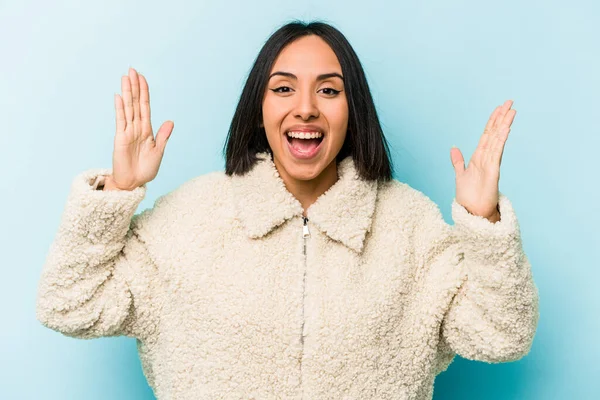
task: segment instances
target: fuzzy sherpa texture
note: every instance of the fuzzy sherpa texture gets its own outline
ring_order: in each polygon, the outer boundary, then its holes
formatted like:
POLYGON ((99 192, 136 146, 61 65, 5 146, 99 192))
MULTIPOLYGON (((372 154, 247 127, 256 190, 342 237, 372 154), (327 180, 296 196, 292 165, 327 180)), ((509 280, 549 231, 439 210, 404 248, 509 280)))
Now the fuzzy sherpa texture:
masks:
POLYGON ((146 185, 131 191, 96 191, 110 169, 89 169, 75 177, 56 237, 52 244, 38 285, 37 318, 42 324, 67 336, 86 339, 122 335, 136 338, 145 376, 158 399, 362 399, 432 399, 435 376, 448 368, 455 355, 491 363, 518 360, 530 351, 539 318, 538 295, 528 258, 524 254, 516 215, 508 198, 500 193, 501 220, 495 223, 471 214, 454 200, 452 206, 453 225, 446 224, 437 205, 421 192, 395 179, 387 183, 361 180, 350 157, 338 163, 338 181, 307 210, 309 237, 303 238, 302 207, 285 186, 269 154, 261 153, 257 165, 246 175, 230 177, 219 171, 193 178, 156 200, 153 207, 134 214, 146 191, 146 185))

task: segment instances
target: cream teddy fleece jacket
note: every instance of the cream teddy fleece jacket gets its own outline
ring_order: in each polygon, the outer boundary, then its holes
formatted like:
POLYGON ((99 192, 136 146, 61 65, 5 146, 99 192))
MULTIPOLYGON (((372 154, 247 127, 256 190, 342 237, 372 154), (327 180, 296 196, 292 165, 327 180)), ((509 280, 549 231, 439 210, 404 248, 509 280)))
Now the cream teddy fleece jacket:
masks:
POLYGON ((268 152, 259 154, 260 162, 246 175, 228 177, 223 171, 197 176, 157 199, 153 207, 133 215, 146 192, 146 185, 131 191, 95 191, 110 169, 90 169, 75 177, 59 227, 44 266, 38 288, 37 317, 43 326, 80 339, 124 335, 136 338, 144 373, 158 399, 361 399, 432 399, 435 376, 448 368, 455 355, 491 363, 518 360, 529 352, 538 322, 538 294, 528 259, 523 251, 519 227, 511 202, 501 192, 499 202, 501 221, 495 223, 471 214, 454 200, 452 206, 453 225, 446 224, 437 205, 424 194, 396 180, 385 183, 361 180, 350 157, 338 163, 339 180, 308 209, 306 220, 300 203, 286 188, 268 152))

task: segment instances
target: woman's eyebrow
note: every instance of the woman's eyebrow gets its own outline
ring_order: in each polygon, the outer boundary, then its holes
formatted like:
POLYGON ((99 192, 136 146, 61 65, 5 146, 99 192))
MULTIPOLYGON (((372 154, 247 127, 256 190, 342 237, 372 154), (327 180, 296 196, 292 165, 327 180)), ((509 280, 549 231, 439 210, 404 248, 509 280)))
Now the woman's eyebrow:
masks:
MULTIPOLYGON (((338 73, 334 72, 330 73, 327 73, 318 75, 317 78, 318 81, 327 79, 333 77, 338 77, 344 81, 344 79, 342 75, 338 73)), ((293 74, 289 72, 280 71, 276 71, 278 72, 275 72, 269 76, 269 80, 274 76, 279 75, 287 77, 292 79, 297 80, 297 77, 293 74)))

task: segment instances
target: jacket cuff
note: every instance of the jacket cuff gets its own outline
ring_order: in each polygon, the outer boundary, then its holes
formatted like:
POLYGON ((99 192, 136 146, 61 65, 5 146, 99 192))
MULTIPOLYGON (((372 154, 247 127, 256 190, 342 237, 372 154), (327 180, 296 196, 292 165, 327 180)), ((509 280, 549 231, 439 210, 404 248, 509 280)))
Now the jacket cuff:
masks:
MULTIPOLYGON (((494 223, 483 217, 474 215, 470 213, 454 199, 452 205, 452 216, 454 223, 454 229, 461 237, 481 241, 481 240, 493 243, 499 240, 504 240, 513 238, 520 235, 520 230, 517 218, 511 202, 504 194, 499 193, 499 200, 498 207, 500 211, 500 220, 494 223)), ((478 246, 482 253, 487 254, 487 249, 481 246, 478 246)))
POLYGON ((500 192, 499 199, 500 220, 494 223, 483 217, 471 214, 454 199, 452 206, 452 217, 454 221, 454 231, 461 243, 461 248, 464 252, 464 257, 470 260, 470 275, 477 278, 493 287, 500 287, 511 268, 516 268, 511 264, 522 255, 522 246, 520 229, 516 215, 510 200, 500 192))
POLYGON ((114 241, 120 241, 129 228, 130 222, 139 204, 145 196, 147 188, 145 184, 132 190, 98 190, 97 187, 103 183, 105 177, 113 172, 109 169, 96 168, 83 171, 76 176, 73 181, 63 216, 68 219, 63 226, 88 239, 93 243, 104 243, 114 241))

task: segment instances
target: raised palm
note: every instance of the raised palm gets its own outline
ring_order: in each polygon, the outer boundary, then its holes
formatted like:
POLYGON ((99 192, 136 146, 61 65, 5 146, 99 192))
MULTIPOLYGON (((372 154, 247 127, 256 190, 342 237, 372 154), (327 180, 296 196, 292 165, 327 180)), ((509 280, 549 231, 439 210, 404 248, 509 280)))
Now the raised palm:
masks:
POLYGON ((512 109, 513 101, 507 100, 493 111, 489 119, 475 151, 470 159, 469 166, 465 168, 463 155, 458 148, 452 148, 451 153, 451 159, 456 175, 456 201, 472 214, 485 217, 494 221, 499 219, 499 189, 500 167, 504 149, 516 111, 512 109))
POLYGON ((167 121, 162 124, 157 133, 155 138, 152 131, 148 84, 145 78, 134 69, 130 67, 128 75, 121 78, 122 97, 115 93, 116 131, 114 142, 112 184, 120 190, 132 190, 154 179, 157 175, 163 156, 167 140, 172 132, 174 125, 173 121, 167 121))

